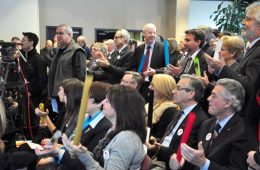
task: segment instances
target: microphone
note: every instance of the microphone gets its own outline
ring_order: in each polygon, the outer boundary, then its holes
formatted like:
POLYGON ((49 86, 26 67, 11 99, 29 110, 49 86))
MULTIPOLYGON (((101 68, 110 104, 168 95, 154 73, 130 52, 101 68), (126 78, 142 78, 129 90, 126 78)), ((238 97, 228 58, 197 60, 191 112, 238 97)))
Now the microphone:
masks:
POLYGON ((27 63, 27 61, 23 54, 21 52, 19 48, 17 48, 17 50, 24 61, 25 62, 27 63))

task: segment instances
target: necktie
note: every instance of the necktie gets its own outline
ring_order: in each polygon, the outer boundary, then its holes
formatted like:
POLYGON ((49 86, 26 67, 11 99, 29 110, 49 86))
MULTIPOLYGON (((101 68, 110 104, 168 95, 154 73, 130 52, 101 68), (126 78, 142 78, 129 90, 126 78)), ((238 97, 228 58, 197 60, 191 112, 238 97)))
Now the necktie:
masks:
POLYGON ((193 61, 191 57, 188 57, 187 61, 185 66, 184 73, 188 73, 190 67, 192 62, 193 61))
POLYGON ((147 46, 146 51, 146 57, 143 67, 142 72, 143 72, 147 71, 148 65, 149 64, 150 52, 151 46, 147 46))
POLYGON ((249 45, 246 49, 246 50, 243 57, 243 61, 246 59, 250 49, 249 45))
POLYGON ((219 131, 221 128, 220 124, 218 123, 217 123, 214 129, 214 133, 213 138, 216 139, 217 135, 218 137, 219 131))
POLYGON ((166 135, 170 134, 172 130, 175 126, 181 117, 184 113, 183 111, 180 111, 176 116, 168 127, 170 127, 165 131, 167 132, 166 135))

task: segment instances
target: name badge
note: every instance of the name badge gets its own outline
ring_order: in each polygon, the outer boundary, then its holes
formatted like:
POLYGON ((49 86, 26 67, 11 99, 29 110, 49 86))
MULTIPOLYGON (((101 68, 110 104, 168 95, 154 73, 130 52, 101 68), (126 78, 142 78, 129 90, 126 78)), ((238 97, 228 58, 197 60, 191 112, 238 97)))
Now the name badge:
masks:
POLYGON ((209 141, 211 139, 212 135, 213 134, 209 133, 207 134, 205 139, 207 140, 205 141, 209 141))
POLYGON ((179 129, 177 132, 177 135, 180 136, 183 134, 183 129, 179 129))
POLYGON ((104 160, 108 160, 109 158, 109 151, 107 150, 103 150, 103 156, 104 160))

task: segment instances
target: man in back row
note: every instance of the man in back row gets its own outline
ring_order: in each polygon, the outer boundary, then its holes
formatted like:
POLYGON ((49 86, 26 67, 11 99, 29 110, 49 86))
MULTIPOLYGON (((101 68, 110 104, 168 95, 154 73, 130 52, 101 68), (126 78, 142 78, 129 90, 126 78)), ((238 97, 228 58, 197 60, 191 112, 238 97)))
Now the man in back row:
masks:
POLYGON ((146 54, 147 58, 143 65, 142 70, 140 70, 144 78, 144 82, 140 90, 140 92, 147 102, 148 100, 149 92, 150 92, 148 87, 149 87, 153 75, 159 73, 163 73, 163 68, 165 67, 164 48, 162 43, 158 42, 155 40, 156 34, 156 27, 153 23, 149 23, 145 25, 144 25, 142 34, 144 38, 144 44, 141 45, 135 48, 134 54, 133 56, 134 64, 133 66, 135 71, 138 71, 138 69, 141 63, 143 54, 146 54))

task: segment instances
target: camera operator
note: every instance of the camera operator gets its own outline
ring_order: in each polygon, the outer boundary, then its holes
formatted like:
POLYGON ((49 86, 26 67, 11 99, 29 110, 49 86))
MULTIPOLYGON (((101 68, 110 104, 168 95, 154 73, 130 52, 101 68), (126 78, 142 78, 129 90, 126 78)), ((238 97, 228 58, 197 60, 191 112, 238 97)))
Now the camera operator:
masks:
MULTIPOLYGON (((18 71, 20 75, 20 76, 23 80, 25 87, 28 86, 28 90, 25 88, 27 95, 25 95, 31 97, 29 98, 31 102, 26 104, 30 104, 30 110, 33 110, 38 107, 39 103, 45 101, 47 97, 47 66, 46 62, 42 56, 36 51, 36 46, 39 40, 36 34, 29 32, 23 32, 24 37, 23 37, 21 42, 22 44, 22 49, 20 54, 18 50, 14 56, 15 56, 18 66, 18 71), (20 55, 23 54, 23 56, 20 55)), ((37 125, 33 123, 39 123, 32 119, 33 114, 34 115, 32 111, 31 114, 31 125, 28 126, 32 126, 37 125)), ((28 116, 29 118, 29 113, 28 116)))
POLYGON ((24 75, 21 76, 24 77, 29 84, 28 85, 31 99, 36 109, 37 106, 38 108, 39 103, 46 99, 47 93, 47 66, 45 61, 43 57, 37 52, 36 48, 35 48, 38 43, 39 40, 36 34, 29 32, 23 32, 24 37, 23 37, 21 42, 22 44, 22 48, 21 52, 25 58, 27 60, 22 59, 21 55, 16 53, 15 56, 18 62, 18 66, 21 68, 20 73, 24 75))

